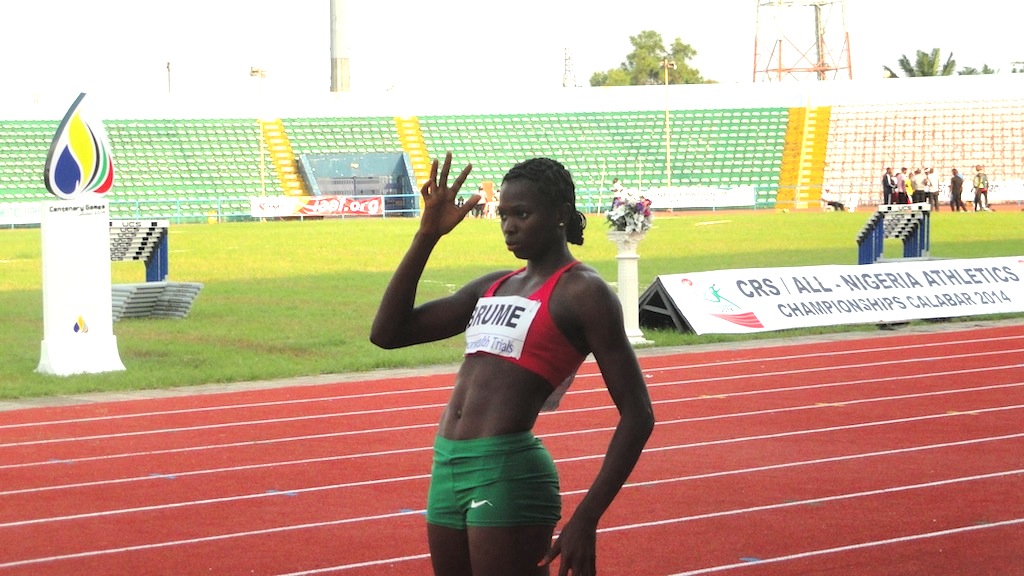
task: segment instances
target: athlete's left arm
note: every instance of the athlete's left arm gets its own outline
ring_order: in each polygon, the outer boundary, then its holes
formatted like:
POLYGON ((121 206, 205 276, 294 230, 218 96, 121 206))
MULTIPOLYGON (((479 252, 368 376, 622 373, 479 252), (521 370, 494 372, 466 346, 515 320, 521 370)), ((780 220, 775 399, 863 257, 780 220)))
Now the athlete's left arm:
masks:
POLYGON ((559 574, 593 574, 596 567, 596 533, 598 522, 631 473, 654 426, 654 415, 642 372, 624 328, 622 311, 618 298, 604 280, 593 270, 581 266, 568 273, 553 296, 551 308, 554 318, 570 318, 573 336, 581 337, 596 359, 609 393, 619 412, 620 418, 608 447, 604 461, 588 492, 564 527, 545 559, 547 563, 560 553, 562 558, 559 574))

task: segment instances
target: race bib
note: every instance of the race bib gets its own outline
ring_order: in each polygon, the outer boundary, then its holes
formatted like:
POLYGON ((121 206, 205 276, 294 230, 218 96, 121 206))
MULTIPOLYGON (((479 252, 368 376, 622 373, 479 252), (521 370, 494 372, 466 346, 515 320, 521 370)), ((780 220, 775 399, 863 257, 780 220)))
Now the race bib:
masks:
POLYGON ((466 355, 479 352, 519 359, 522 353, 528 331, 541 305, 540 301, 532 300, 519 296, 481 297, 466 328, 466 355))

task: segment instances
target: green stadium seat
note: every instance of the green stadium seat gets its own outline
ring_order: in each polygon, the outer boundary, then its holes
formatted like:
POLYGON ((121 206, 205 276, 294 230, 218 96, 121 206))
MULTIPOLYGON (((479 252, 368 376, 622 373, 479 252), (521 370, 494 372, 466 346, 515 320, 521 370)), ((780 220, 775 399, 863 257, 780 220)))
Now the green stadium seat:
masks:
MULTIPOLYGON (((531 156, 546 155, 558 158, 574 173, 582 200, 606 193, 612 177, 619 177, 628 186, 662 177, 665 169, 664 112, 639 110, 619 112, 571 112, 543 114, 451 115, 420 116, 419 121, 429 155, 438 156, 448 150, 475 163, 472 179, 499 181, 512 164, 531 156)), ((261 185, 259 125, 255 119, 198 119, 134 119, 105 121, 117 163, 114 197, 126 203, 119 211, 150 215, 202 219, 221 202, 239 214, 248 213, 247 195, 265 193, 274 195, 282 193, 267 157, 261 185)), ((707 161, 720 163, 715 183, 724 187, 777 179, 788 111, 783 109, 671 110, 671 137, 674 181, 679 184, 710 182, 707 161)), ((299 118, 283 118, 295 154, 401 152, 402 146, 392 116, 299 118)), ((47 195, 41 188, 40 173, 57 122, 1 121, 0 186, 2 202, 22 194, 36 199, 47 195)))

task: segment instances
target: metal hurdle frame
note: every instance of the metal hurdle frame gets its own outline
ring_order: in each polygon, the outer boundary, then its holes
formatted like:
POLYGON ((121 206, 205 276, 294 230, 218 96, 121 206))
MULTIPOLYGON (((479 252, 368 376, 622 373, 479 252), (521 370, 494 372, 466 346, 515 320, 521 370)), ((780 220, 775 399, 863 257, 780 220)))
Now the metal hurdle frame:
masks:
POLYGON ((880 205, 857 236, 859 264, 870 264, 883 261, 884 240, 888 238, 897 238, 903 241, 903 259, 920 259, 929 257, 930 243, 930 217, 931 207, 928 202, 909 204, 896 204, 880 205))

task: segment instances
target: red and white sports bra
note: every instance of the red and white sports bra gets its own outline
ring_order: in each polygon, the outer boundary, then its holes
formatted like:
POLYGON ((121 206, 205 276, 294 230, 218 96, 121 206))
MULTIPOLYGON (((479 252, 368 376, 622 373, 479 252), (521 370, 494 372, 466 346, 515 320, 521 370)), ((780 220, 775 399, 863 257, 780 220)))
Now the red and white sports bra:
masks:
POLYGON ((555 286, 564 272, 580 262, 573 261, 555 272, 531 296, 493 296, 497 289, 507 278, 524 271, 521 269, 510 273, 497 280, 478 301, 466 330, 466 356, 483 353, 500 357, 524 368, 544 378, 555 388, 566 383, 575 373, 585 358, 556 326, 550 314, 548 303, 555 286))

